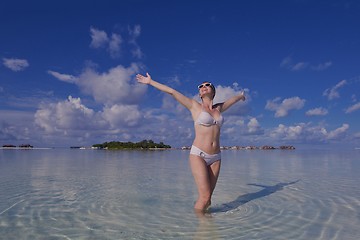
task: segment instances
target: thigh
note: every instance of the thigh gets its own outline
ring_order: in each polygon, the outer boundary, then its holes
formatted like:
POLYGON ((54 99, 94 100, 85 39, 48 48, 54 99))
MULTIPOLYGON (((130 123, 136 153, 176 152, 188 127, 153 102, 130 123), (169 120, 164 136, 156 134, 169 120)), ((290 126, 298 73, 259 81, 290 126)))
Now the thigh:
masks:
POLYGON ((209 177, 211 186, 211 190, 213 191, 217 182, 220 171, 221 163, 221 161, 217 161, 215 162, 209 166, 208 167, 209 177))
POLYGON ((205 162, 201 157, 194 155, 190 154, 189 160, 192 173, 199 192, 201 194, 210 194, 211 192, 211 187, 210 183, 209 172, 207 166, 205 162))

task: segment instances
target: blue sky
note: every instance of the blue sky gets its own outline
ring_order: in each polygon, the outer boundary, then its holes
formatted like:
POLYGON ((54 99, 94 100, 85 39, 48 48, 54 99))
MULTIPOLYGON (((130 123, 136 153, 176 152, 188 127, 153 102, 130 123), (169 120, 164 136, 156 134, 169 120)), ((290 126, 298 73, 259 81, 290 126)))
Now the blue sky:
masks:
POLYGON ((356 1, 309 1, 305 0, 271 1, 201 1, 157 1, 134 0, 130 1, 1 1, 0 6, 0 144, 31 144, 38 147, 46 146, 51 147, 86 146, 107 141, 138 141, 150 139, 177 147, 191 144, 193 137, 193 123, 189 112, 168 96, 150 87, 138 84, 135 80, 135 74, 149 72, 154 79, 173 87, 187 96, 197 98, 197 85, 203 81, 212 81, 217 89, 216 101, 221 101, 245 89, 248 101, 239 103, 223 115, 225 119, 221 139, 222 145, 277 145, 290 144, 299 147, 360 147, 360 141, 360 14, 360 3, 356 1))

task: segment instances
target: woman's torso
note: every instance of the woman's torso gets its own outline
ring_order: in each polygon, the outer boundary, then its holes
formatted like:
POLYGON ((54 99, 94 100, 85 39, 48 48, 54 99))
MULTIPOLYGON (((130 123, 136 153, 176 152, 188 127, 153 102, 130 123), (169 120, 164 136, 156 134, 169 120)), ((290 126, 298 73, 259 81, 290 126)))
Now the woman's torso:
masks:
POLYGON ((214 154, 220 152, 220 129, 223 122, 223 118, 218 108, 209 109, 205 109, 200 105, 193 114, 195 134, 195 138, 193 144, 194 145, 199 148, 205 152, 209 154, 214 154))

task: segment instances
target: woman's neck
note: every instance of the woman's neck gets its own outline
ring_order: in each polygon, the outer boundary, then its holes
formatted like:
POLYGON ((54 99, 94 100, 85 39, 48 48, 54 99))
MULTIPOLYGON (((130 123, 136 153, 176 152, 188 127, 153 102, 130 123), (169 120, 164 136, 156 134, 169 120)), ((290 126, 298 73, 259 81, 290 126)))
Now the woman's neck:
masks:
POLYGON ((207 108, 211 110, 213 106, 213 100, 209 98, 204 97, 202 100, 202 106, 205 108, 207 108))

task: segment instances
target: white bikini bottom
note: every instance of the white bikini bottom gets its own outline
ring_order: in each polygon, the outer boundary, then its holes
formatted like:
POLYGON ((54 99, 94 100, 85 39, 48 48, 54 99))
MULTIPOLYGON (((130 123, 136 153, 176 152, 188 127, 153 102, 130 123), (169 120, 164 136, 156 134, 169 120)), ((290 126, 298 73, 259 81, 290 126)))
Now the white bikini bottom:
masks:
POLYGON ((204 162, 205 160, 207 166, 208 166, 217 161, 220 161, 221 159, 221 152, 220 152, 216 154, 209 154, 203 151, 197 147, 193 145, 192 146, 190 152, 190 154, 194 155, 199 156, 204 159, 204 162))

